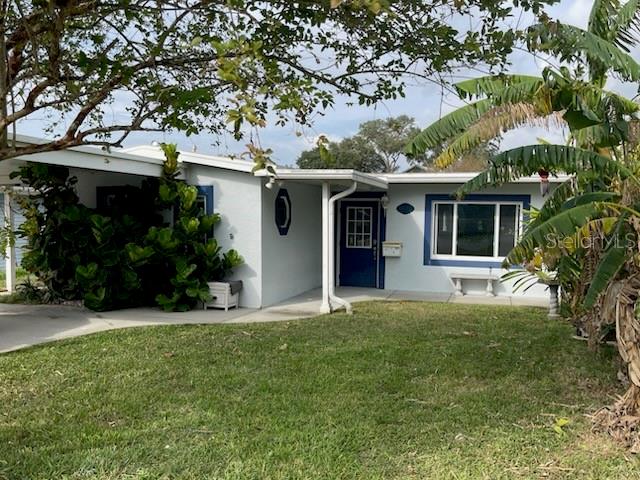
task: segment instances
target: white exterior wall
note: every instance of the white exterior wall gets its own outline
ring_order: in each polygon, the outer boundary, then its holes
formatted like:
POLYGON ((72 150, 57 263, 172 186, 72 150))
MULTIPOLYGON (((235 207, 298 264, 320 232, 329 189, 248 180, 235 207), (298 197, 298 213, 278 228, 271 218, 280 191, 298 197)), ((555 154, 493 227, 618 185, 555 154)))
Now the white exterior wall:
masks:
POLYGON ((234 270, 231 279, 243 280, 243 289, 240 294, 240 306, 255 308, 263 307, 262 292, 261 216, 261 203, 262 179, 252 176, 251 174, 191 164, 186 173, 187 182, 192 185, 207 186, 212 185, 214 193, 214 212, 221 214, 221 221, 216 225, 214 235, 223 251, 233 248, 244 258, 245 263, 234 270))
MULTIPOLYGON (((390 184, 388 194, 390 201, 387 213, 386 239, 392 241, 401 241, 403 245, 401 258, 385 258, 385 288, 394 290, 418 291, 451 294, 455 291, 449 277, 450 272, 466 272, 481 273, 488 272, 490 268, 424 265, 425 205, 425 194, 450 194, 458 187, 456 185, 436 184, 390 184), (407 202, 414 206, 415 210, 409 214, 403 215, 396 210, 397 205, 407 202)), ((514 194, 531 196, 531 205, 539 208, 543 203, 538 184, 513 184, 494 189, 488 189, 477 193, 489 195, 501 195, 514 194)), ((496 295, 511 296, 525 295, 529 297, 549 298, 543 285, 533 287, 525 293, 512 291, 512 282, 504 283, 494 282, 496 295)), ((486 281, 478 281, 464 280, 463 289, 472 294, 485 294, 486 281)), ((492 273, 499 275, 506 273, 504 269, 491 269, 492 273)))
POLYGON ((291 202, 291 224, 287 235, 280 235, 275 222, 275 199, 279 190, 277 185, 271 190, 262 188, 262 234, 263 306, 269 306, 322 285, 322 241, 321 218, 321 187, 313 185, 287 182, 281 187, 287 189, 291 202))
MULTIPOLYGON (((246 173, 190 163, 185 178, 189 184, 203 186, 212 185, 214 192, 214 212, 221 214, 221 222, 215 227, 215 237, 224 251, 234 247, 243 257, 246 263, 235 269, 231 279, 243 280, 244 287, 240 297, 242 306, 256 308, 269 306, 320 286, 322 271, 321 190, 319 186, 292 182, 284 183, 292 203, 292 221, 287 235, 281 237, 275 223, 275 198, 279 189, 277 185, 271 190, 264 188, 265 180, 246 173)), ((402 257, 385 259, 385 288, 391 290, 419 291, 452 294, 454 290, 448 275, 452 272, 488 272, 488 268, 424 265, 425 194, 450 194, 458 185, 444 184, 389 184, 388 194, 390 201, 386 218, 386 239, 403 242, 402 257), (415 210, 406 216, 397 212, 396 206, 406 202, 414 206, 415 210)), ((77 189, 81 202, 89 207, 96 207, 96 186, 140 185, 144 176, 71 168, 71 174, 78 177, 77 189)), ((488 189, 479 193, 489 195, 514 194, 531 196, 531 205, 539 207, 543 204, 538 184, 514 184, 495 189, 488 189)), ((464 287, 468 293, 484 294, 487 282, 465 280, 464 287)), ((522 291, 513 293, 511 283, 494 282, 497 295, 523 295, 522 291)), ((528 296, 546 298, 548 294, 543 286, 536 286, 524 294, 528 296)), ((493 268, 492 273, 500 275, 507 271, 493 268)))
POLYGON ((110 186, 131 186, 140 187, 142 182, 147 177, 120 173, 73 168, 69 168, 70 176, 74 176, 78 178, 76 189, 80 202, 84 205, 90 208, 97 208, 97 195, 96 191, 97 187, 110 186))

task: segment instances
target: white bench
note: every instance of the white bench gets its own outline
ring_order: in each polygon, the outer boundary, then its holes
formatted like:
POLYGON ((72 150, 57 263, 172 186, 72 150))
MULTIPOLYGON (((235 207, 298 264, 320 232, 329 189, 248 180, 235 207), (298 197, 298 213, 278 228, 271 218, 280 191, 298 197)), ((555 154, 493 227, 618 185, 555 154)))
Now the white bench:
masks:
POLYGON ((491 273, 473 273, 461 272, 457 273, 453 272, 448 275, 454 286, 454 295, 459 296, 465 295, 462 286, 463 280, 484 280, 487 282, 486 289, 486 296, 495 296, 493 286, 493 282, 499 279, 499 276, 491 273))

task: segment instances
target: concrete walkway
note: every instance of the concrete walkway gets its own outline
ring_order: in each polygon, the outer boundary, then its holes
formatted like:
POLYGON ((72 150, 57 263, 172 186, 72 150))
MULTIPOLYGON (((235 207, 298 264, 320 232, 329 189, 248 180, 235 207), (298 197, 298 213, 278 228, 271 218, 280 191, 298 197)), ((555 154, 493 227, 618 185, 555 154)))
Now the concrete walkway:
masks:
MULTIPOLYGON (((321 297, 321 292, 318 288, 274 306, 260 310, 244 308, 234 309, 227 312, 220 310, 198 310, 182 313, 168 313, 152 308, 138 308, 99 313, 76 307, 51 305, 20 305, 0 304, 0 353, 21 349, 32 345, 114 329, 153 325, 249 323, 291 320, 301 318, 306 318, 318 315, 321 297)), ((526 305, 547 307, 549 302, 544 299, 523 299, 504 297, 488 297, 472 296, 458 297, 448 295, 346 287, 337 289, 337 294, 351 302, 374 300, 407 300, 500 305, 526 305)))

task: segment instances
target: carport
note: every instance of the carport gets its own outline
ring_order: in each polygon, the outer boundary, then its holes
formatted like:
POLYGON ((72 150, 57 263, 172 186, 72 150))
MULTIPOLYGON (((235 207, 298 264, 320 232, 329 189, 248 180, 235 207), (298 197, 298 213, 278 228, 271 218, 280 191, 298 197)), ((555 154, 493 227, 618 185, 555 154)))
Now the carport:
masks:
MULTIPOLYGON (((163 160, 120 152, 114 152, 87 146, 51 152, 33 154, 0 162, 0 190, 4 198, 3 211, 5 227, 15 231, 15 196, 29 194, 21 184, 19 178, 11 179, 10 175, 28 162, 39 163, 68 167, 73 175, 85 177, 78 185, 81 201, 89 206, 95 206, 96 198, 96 187, 132 184, 140 183, 145 177, 157 177, 161 175, 163 160)), ((15 246, 9 245, 5 254, 6 288, 9 293, 15 291, 17 262, 15 246)), ((43 143, 42 139, 18 135, 16 144, 32 144, 43 143)))

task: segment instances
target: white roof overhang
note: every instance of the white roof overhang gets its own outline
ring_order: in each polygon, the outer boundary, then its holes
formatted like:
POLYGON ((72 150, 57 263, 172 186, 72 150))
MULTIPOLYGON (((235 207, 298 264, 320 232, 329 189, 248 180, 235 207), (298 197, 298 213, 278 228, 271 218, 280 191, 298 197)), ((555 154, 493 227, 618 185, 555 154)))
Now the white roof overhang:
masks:
MULTIPOLYGON (((435 172, 433 173, 408 173, 386 174, 379 174, 383 178, 390 184, 463 184, 471 180, 479 174, 478 172, 452 173, 441 173, 435 172)), ((539 176, 526 176, 508 183, 540 183, 541 180, 539 176)), ((570 178, 569 175, 549 176, 549 183, 561 183, 570 178)))
MULTIPOLYGON (((180 151, 179 160, 183 163, 200 165, 224 169, 248 173, 252 173, 255 163, 235 158, 218 156, 201 154, 193 152, 180 151)), ((142 156, 160 159, 164 159, 164 154, 159 146, 148 145, 142 145, 121 150, 124 152, 142 156)))
MULTIPOLYGON (((355 170, 347 169, 288 169, 276 168, 273 178, 277 181, 293 181, 306 184, 321 185, 324 183, 328 183, 333 187, 349 188, 355 181, 358 185, 358 190, 371 190, 386 191, 388 187, 386 179, 379 176, 360 172, 355 170)), ((255 176, 268 177, 273 176, 265 170, 257 171, 255 176)))
MULTIPOLYGON (((158 177, 161 173, 163 161, 160 159, 126 153, 119 151, 110 151, 90 146, 78 146, 63 150, 53 151, 24 155, 0 162, 0 184, 15 184, 19 181, 9 179, 10 173, 17 170, 21 166, 28 162, 42 163, 73 168, 79 168, 100 171, 105 171, 137 175, 158 177)), ((24 145, 45 143, 45 140, 32 137, 18 136, 15 143, 24 145)))

